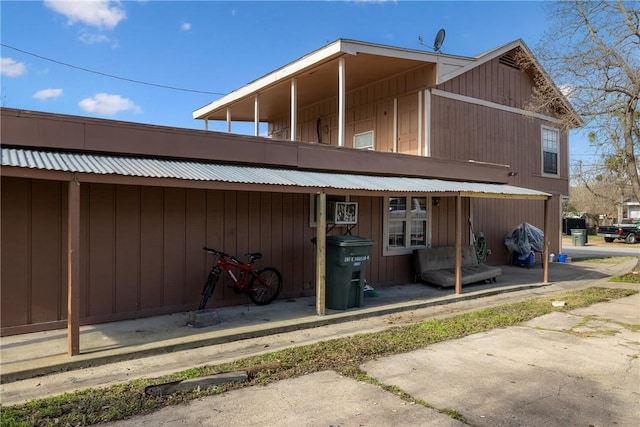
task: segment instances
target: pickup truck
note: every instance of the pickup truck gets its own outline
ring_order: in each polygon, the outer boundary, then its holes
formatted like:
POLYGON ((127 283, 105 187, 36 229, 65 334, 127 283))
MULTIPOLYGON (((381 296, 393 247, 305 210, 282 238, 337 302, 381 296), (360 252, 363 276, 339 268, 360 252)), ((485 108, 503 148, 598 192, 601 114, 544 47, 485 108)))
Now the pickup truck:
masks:
POLYGON ((596 230, 598 236, 604 237, 605 242, 612 242, 615 240, 625 240, 626 243, 631 244, 638 242, 638 237, 640 237, 640 220, 634 219, 624 219, 622 223, 609 226, 598 226, 596 230))

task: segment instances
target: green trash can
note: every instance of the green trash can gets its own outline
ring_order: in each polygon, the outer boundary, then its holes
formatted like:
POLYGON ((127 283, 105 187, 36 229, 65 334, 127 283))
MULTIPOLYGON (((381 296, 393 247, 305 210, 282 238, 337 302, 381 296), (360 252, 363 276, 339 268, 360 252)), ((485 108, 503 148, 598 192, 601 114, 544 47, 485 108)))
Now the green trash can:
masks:
POLYGON ((574 246, 585 246, 586 242, 586 238, 587 234, 586 233, 587 229, 571 229, 572 240, 574 246))
POLYGON ((341 310, 361 306, 364 294, 365 279, 364 275, 366 265, 370 259, 371 249, 375 242, 360 236, 342 235, 334 235, 326 237, 326 308, 341 310))

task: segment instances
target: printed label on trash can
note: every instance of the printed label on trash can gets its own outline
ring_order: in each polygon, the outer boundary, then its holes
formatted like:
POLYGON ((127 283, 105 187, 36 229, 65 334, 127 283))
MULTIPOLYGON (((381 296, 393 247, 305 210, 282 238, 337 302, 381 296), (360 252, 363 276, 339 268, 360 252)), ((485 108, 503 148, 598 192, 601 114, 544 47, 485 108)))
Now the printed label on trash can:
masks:
POLYGON ((364 261, 369 261, 371 256, 367 255, 362 255, 364 256, 345 256, 343 262, 346 263, 360 263, 364 261))

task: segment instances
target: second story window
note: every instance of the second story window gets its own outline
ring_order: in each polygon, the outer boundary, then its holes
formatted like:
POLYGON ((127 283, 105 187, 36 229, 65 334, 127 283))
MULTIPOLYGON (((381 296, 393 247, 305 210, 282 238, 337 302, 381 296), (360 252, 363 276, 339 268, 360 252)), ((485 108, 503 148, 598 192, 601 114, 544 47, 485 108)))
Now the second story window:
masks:
POLYGON ((357 149, 370 150, 374 149, 374 131, 369 131, 367 132, 361 133, 354 135, 353 147, 357 149))
POLYGON ((542 127, 542 173, 545 175, 559 175, 559 131, 556 129, 542 127))

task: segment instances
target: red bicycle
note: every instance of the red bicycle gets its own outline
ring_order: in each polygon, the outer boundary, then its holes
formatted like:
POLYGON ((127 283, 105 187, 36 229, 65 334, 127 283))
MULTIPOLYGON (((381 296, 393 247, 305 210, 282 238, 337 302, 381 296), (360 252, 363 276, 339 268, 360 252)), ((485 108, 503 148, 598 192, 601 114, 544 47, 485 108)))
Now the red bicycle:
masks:
POLYGON ((250 300, 257 305, 266 305, 272 302, 278 295, 282 286, 282 277, 280 272, 276 269, 272 267, 268 267, 258 270, 254 270, 254 262, 262 258, 262 254, 257 252, 245 254, 249 259, 248 263, 243 263, 233 256, 211 248, 203 247, 204 250, 216 257, 209 273, 207 281, 203 289, 200 303, 198 309, 204 309, 208 300, 214 292, 216 285, 224 270, 231 279, 232 284, 226 286, 233 288, 234 292, 238 294, 243 293, 247 294, 250 300))

